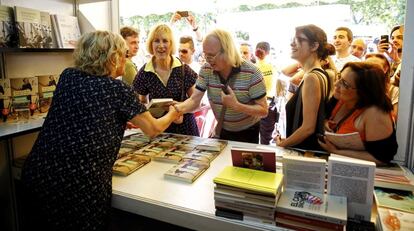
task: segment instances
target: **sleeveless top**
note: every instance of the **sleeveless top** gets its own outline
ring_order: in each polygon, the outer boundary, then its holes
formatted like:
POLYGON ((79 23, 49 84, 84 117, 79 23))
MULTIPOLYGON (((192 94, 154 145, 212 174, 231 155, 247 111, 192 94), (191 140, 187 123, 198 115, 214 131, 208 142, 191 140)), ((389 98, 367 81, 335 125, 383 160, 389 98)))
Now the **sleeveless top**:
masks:
MULTIPOLYGON (((335 133, 342 134, 357 132, 359 133, 362 141, 366 141, 365 131, 360 132, 355 126, 355 121, 365 110, 365 108, 361 109, 357 109, 352 112, 340 125, 335 133)), ((343 102, 339 101, 336 105, 334 109, 330 118, 333 119, 336 115, 343 104, 343 102)), ((330 128, 333 129, 335 128, 330 128)))
MULTIPOLYGON (((328 97, 330 90, 329 78, 327 74, 324 70, 317 68, 313 68, 310 73, 314 73, 318 78, 321 88, 321 100, 319 106, 318 113, 315 130, 313 134, 308 137, 300 143, 291 147, 298 148, 308 150, 317 150, 324 151, 318 143, 317 138, 317 134, 324 134, 324 130, 325 108, 328 97)), ((296 92, 290 99, 287 103, 285 107, 286 111, 286 136, 288 137, 294 133, 303 123, 303 115, 302 94, 303 80, 299 86, 296 92), (300 108, 299 112, 296 111, 297 104, 300 104, 300 108), (295 124, 295 117, 298 118, 298 122, 299 123, 295 124)))

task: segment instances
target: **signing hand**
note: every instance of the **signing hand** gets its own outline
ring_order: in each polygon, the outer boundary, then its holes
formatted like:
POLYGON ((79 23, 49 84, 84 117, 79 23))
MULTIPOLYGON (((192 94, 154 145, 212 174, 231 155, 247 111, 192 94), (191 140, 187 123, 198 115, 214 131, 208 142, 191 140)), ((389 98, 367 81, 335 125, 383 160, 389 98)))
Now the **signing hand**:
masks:
POLYGON ((280 134, 279 133, 274 137, 274 141, 275 141, 277 146, 280 147, 284 147, 283 145, 283 141, 286 139, 282 139, 280 134))

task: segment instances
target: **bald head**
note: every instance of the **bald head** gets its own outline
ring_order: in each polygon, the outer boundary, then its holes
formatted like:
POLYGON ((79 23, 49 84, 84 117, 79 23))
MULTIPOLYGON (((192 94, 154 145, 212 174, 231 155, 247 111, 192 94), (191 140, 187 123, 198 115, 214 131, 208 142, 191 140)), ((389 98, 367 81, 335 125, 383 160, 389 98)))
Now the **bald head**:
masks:
POLYGON ((359 38, 354 40, 353 41, 351 45, 351 54, 361 59, 362 59, 366 52, 367 46, 364 40, 359 38))

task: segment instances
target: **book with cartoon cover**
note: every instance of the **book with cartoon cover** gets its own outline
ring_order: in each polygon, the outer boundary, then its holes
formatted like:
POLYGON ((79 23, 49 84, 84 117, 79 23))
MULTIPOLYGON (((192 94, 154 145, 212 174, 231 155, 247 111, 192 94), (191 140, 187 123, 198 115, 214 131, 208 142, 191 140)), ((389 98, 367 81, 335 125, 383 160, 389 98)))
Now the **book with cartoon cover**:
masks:
POLYGON ((119 175, 126 176, 132 173, 138 169, 142 167, 151 161, 151 158, 147 156, 143 155, 130 155, 132 154, 125 156, 115 161, 113 168, 113 173, 119 175))
POLYGON ((180 163, 174 166, 165 173, 164 176, 167 179, 173 179, 190 183, 194 182, 199 176, 209 168, 209 164, 205 162, 196 160, 190 160, 186 159, 188 160, 184 160, 180 163))

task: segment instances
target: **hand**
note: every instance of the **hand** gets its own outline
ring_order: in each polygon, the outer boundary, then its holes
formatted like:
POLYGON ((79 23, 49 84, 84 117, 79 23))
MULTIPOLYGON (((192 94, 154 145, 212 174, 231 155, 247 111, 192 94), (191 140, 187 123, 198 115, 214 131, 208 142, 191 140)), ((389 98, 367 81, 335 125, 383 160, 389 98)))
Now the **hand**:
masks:
POLYGON ((275 141, 277 146, 281 147, 285 147, 283 145, 283 141, 286 139, 282 139, 280 134, 278 133, 274 138, 275 141))
POLYGON ((172 15, 172 16, 170 20, 171 25, 172 24, 176 22, 177 21, 181 20, 182 16, 181 18, 181 15, 176 12, 172 15))
POLYGON ((196 29, 198 27, 196 23, 195 17, 190 13, 189 14, 187 18, 186 16, 186 20, 192 28, 192 29, 196 29))
POLYGON ((173 123, 178 124, 182 124, 183 122, 183 115, 182 115, 178 117, 173 121, 173 123))
POLYGON ((228 94, 226 94, 222 91, 221 93, 222 103, 224 106, 231 107, 234 109, 237 104, 239 103, 235 95, 233 90, 229 87, 227 85, 226 92, 227 90, 228 94))
POLYGON ((391 59, 393 59, 394 62, 399 63, 401 61, 398 54, 398 48, 392 43, 390 43, 391 48, 389 52, 385 52, 388 54, 391 59))
POLYGON ((318 138, 318 142, 321 147, 330 153, 334 153, 338 150, 337 147, 333 144, 325 137, 324 142, 325 140, 325 143, 321 142, 318 138))
POLYGON ((126 129, 134 129, 139 127, 130 122, 127 122, 126 129))
POLYGON ((381 43, 381 41, 380 41, 377 46, 377 48, 378 52, 383 53, 388 53, 388 51, 390 47, 390 43, 381 43))
POLYGON ((325 120, 324 125, 324 127, 325 131, 332 132, 333 132, 333 128, 337 127, 336 126, 336 123, 332 120, 325 120))

